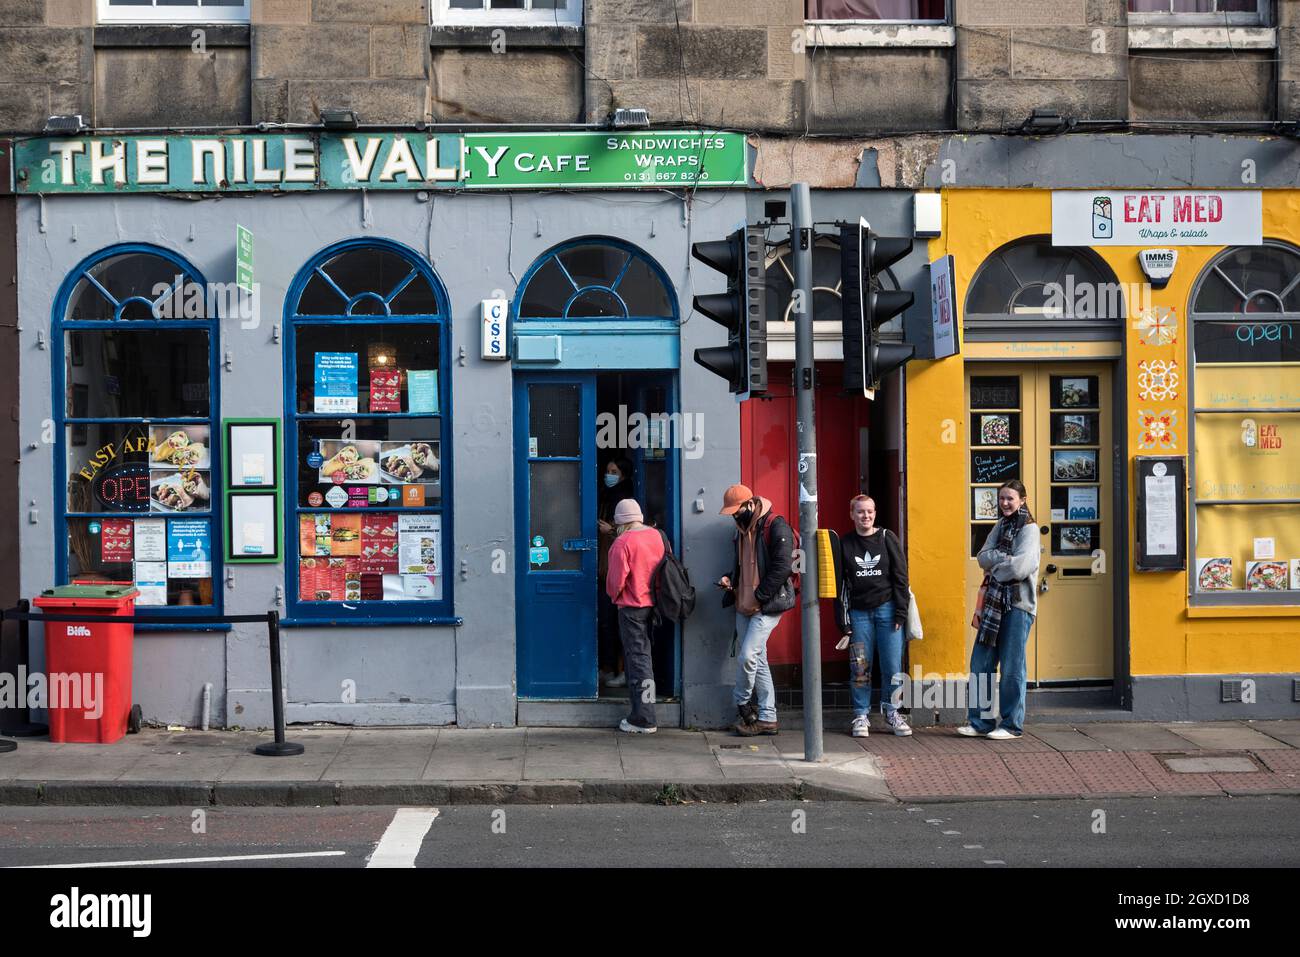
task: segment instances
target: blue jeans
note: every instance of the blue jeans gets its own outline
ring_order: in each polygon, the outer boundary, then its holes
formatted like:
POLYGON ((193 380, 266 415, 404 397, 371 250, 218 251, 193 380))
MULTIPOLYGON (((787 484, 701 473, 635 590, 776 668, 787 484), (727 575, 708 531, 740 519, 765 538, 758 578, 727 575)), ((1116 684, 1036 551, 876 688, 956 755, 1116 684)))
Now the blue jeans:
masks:
POLYGON ((760 613, 747 617, 738 613, 736 619, 736 631, 739 638, 737 673, 733 696, 737 707, 745 704, 756 691, 759 721, 769 722, 777 721, 775 692, 767 656, 767 641, 780 619, 780 614, 769 615, 760 613))
MULTIPOLYGON (((895 711, 893 696, 897 676, 902 672, 902 662, 904 638, 903 629, 894 627, 894 603, 889 601, 871 610, 849 610, 853 644, 862 643, 866 666, 870 670, 874 648, 879 652, 881 672, 881 711, 887 715, 895 711)), ((853 680, 851 675, 850 686, 854 716, 867 716, 871 710, 871 684, 869 680, 863 683, 853 680)), ((853 649, 851 645, 850 652, 851 666, 853 649)), ((897 679, 897 684, 902 685, 902 679, 897 679)))
POLYGON ((1000 670, 997 695, 1000 708, 1001 726, 1011 733, 1022 734, 1025 714, 1026 680, 1026 647, 1033 616, 1021 609, 1011 608, 1005 611, 1000 626, 996 648, 976 642, 972 650, 968 688, 968 717, 970 725, 978 731, 986 733, 994 729, 994 723, 990 716, 993 708, 992 691, 994 669, 1000 670))

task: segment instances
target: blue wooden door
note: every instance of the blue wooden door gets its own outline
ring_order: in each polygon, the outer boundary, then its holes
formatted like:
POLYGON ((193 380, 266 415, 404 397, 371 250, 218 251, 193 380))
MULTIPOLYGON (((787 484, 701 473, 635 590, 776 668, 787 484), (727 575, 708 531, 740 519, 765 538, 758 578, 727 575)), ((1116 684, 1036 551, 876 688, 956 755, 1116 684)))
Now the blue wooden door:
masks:
POLYGON ((597 694, 596 621, 597 599, 597 536, 595 418, 595 376, 591 373, 561 374, 517 374, 515 378, 515 428, 517 668, 518 694, 521 698, 594 698, 597 694))

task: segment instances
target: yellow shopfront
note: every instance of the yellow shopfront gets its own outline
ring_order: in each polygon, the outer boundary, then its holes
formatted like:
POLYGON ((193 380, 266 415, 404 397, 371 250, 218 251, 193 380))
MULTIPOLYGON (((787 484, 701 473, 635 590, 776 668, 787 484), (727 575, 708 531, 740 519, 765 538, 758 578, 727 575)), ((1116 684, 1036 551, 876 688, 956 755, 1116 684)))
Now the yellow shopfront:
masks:
MULTIPOLYGON (((962 342, 958 357, 908 365, 908 520, 914 591, 927 614, 925 643, 912 648, 912 665, 929 674, 965 673, 973 632, 969 624, 980 573, 973 557, 992 523, 991 496, 1007 477, 1024 481, 1041 536, 1039 612, 1028 650, 1030 683, 1111 686, 1115 704, 1152 717, 1218 716, 1220 678, 1239 675, 1269 686, 1273 710, 1292 708, 1290 676, 1300 675, 1300 191, 1278 191, 1188 199, 1181 194, 1109 195, 1106 208, 1094 201, 1095 214, 1119 217, 1160 201, 1208 216, 1225 209, 1248 227, 1259 217, 1254 241, 1209 246, 1179 244, 1176 234, 1133 245, 1060 245, 1062 208, 1049 190, 954 189, 943 192, 944 233, 929 244, 931 260, 950 254, 962 342), (1181 458, 1186 474, 1186 506, 1168 532, 1187 559, 1181 569, 1138 571, 1135 474, 1138 456, 1181 458), (1161 246, 1175 250, 1173 274, 1150 282, 1139 264, 1139 251, 1161 246)), ((1067 197, 1081 208, 1100 194, 1067 197)))

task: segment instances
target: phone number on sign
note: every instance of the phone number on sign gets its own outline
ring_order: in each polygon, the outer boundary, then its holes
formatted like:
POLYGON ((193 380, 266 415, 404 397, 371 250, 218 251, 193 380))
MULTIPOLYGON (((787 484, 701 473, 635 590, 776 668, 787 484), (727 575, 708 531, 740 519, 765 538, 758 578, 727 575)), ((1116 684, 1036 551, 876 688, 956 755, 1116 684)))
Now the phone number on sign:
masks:
POLYGON ((647 170, 624 173, 625 182, 696 182, 710 179, 707 170, 696 171, 692 170, 647 170))

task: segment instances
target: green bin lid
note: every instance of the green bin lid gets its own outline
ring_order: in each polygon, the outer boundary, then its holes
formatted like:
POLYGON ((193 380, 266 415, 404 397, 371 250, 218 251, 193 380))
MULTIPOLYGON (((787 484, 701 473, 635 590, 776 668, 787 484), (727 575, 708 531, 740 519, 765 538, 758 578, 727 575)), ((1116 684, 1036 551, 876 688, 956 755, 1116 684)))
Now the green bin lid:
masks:
POLYGON ((137 594, 137 589, 132 584, 83 584, 65 585, 43 590, 42 597, 49 597, 67 599, 110 599, 130 597, 137 594))

